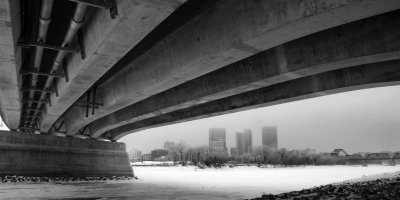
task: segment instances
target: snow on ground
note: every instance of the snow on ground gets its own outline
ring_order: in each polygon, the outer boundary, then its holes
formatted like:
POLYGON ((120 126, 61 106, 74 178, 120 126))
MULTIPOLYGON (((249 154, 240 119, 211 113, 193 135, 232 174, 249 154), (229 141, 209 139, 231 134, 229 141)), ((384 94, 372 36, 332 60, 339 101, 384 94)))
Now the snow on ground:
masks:
POLYGON ((142 162, 131 162, 131 166, 172 166, 173 164, 173 162, 171 161, 162 162, 156 161, 144 161, 142 162))
POLYGON ((164 199, 244 199, 258 197, 265 193, 279 193, 308 188, 320 185, 338 182, 370 175, 387 173, 387 176, 391 172, 400 171, 400 166, 387 166, 371 165, 367 167, 355 166, 315 166, 284 168, 268 168, 246 167, 245 166, 232 168, 227 167, 219 169, 210 168, 204 169, 199 169, 195 167, 176 167, 170 166, 166 167, 152 166, 133 166, 134 171, 139 180, 119 182, 117 181, 106 182, 56 183, 41 183, 35 184, 17 183, 6 183, 0 184, 0 199, 86 199, 153 199, 157 200, 164 199))
POLYGON ((400 176, 400 171, 397 171, 393 172, 386 172, 381 174, 377 174, 366 176, 358 177, 360 178, 350 179, 339 183, 339 184, 344 183, 353 183, 357 182, 372 181, 379 179, 388 179, 393 178, 399 176, 400 176))
POLYGON ((355 166, 317 166, 278 168, 258 168, 254 166, 244 166, 232 168, 227 167, 219 169, 210 168, 204 169, 200 169, 191 166, 187 167, 133 167, 136 176, 145 183, 150 183, 163 185, 167 185, 212 191, 224 191, 231 194, 245 198, 252 198, 257 197, 264 193, 274 193, 274 194, 307 188, 320 185, 345 181, 345 180, 358 178, 375 174, 380 174, 389 172, 400 171, 400 166, 391 166, 371 165, 367 167, 355 166))

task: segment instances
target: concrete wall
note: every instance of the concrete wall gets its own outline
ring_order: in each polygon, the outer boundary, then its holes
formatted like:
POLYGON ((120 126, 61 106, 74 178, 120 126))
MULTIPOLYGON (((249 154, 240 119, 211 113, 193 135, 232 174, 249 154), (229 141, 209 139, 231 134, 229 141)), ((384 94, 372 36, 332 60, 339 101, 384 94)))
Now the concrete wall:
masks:
POLYGON ((67 175, 76 176, 133 176, 128 157, 124 143, 108 142, 93 140, 86 140, 74 138, 68 138, 46 135, 39 135, 8 131, 0 131, 0 175, 19 175, 42 176, 67 175))

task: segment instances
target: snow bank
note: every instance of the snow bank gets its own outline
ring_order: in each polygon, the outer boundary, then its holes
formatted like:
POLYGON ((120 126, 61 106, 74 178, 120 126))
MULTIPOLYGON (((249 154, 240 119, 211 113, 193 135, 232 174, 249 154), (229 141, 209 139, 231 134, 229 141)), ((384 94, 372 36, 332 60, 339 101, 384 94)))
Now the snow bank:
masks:
POLYGON ((371 165, 367 167, 355 166, 315 166, 282 168, 258 168, 254 166, 243 166, 232 168, 226 167, 219 169, 211 168, 201 169, 192 166, 184 167, 134 167, 135 174, 139 179, 145 183, 164 185, 214 191, 223 191, 247 198, 253 198, 259 196, 264 193, 271 193, 275 194, 327 184, 358 178, 370 175, 391 172, 400 170, 400 166, 391 166, 371 165))
POLYGON ((338 184, 345 183, 351 183, 367 181, 373 181, 379 179, 390 179, 398 177, 400 177, 400 171, 397 171, 393 172, 386 172, 381 174, 367 175, 369 176, 363 175, 362 177, 348 180, 344 181, 338 184))

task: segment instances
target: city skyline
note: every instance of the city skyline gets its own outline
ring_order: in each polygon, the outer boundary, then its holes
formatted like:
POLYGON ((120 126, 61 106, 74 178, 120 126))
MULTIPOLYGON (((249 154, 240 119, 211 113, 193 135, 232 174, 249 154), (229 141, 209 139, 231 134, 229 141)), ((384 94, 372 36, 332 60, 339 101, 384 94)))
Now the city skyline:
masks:
MULTIPOLYGON (((235 140, 236 144, 235 146, 229 147, 226 145, 227 140, 228 141, 226 138, 226 129, 224 128, 217 128, 213 127, 215 128, 209 128, 209 136, 208 145, 204 144, 199 146, 208 146, 211 151, 213 144, 211 143, 217 143, 213 146, 224 146, 225 150, 226 151, 230 151, 231 148, 236 148, 238 151, 239 155, 250 152, 250 147, 252 147, 253 140, 252 139, 252 130, 250 129, 246 129, 245 128, 243 132, 236 132, 236 136, 235 140), (239 150, 242 146, 243 150, 241 151, 239 150), (240 138, 241 141, 238 141, 238 138, 240 138), (211 134, 213 133, 217 133, 215 135, 211 134)), ((170 141, 165 141, 163 146, 164 149, 168 149, 170 147, 174 146, 178 142, 170 141)), ((153 149, 150 152, 154 150, 161 149, 161 147, 153 149)), ((134 148, 131 150, 140 150, 142 149, 138 149, 134 148)), ((181 140, 180 142, 184 142, 186 145, 186 142, 181 140)))

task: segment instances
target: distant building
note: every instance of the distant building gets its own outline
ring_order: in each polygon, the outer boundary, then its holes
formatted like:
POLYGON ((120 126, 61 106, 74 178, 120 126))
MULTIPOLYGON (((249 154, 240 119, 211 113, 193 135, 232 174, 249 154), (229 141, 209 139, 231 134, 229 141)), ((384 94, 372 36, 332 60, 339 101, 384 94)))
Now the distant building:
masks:
POLYGON ((142 156, 142 152, 136 149, 133 149, 128 152, 129 159, 132 163, 133 162, 143 159, 141 158, 142 156))
POLYGON ((246 143, 246 152, 250 152, 250 149, 252 145, 252 131, 249 129, 245 129, 244 131, 244 135, 246 143))
POLYGON ((209 147, 210 151, 223 153, 227 153, 226 142, 226 132, 225 128, 211 128, 209 131, 209 147))
POLYGON ((243 149, 245 149, 244 145, 245 147, 244 138, 244 134, 240 132, 237 132, 236 135, 236 146, 238 153, 238 155, 242 155, 243 154, 245 150, 243 149))
POLYGON ((233 147, 234 148, 230 148, 230 156, 238 156, 239 154, 238 153, 238 149, 233 147))
POLYGON ((317 154, 317 150, 308 148, 306 148, 305 151, 306 154, 310 155, 317 154))
POLYGON ((164 149, 169 149, 175 146, 175 142, 166 141, 165 143, 164 141, 164 149))
POLYGON ((271 148, 278 148, 277 131, 277 127, 269 126, 264 126, 262 129, 262 144, 265 145, 269 146, 271 148))
POLYGON ((168 154, 168 151, 164 149, 154 149, 156 150, 152 150, 151 153, 151 160, 158 160, 163 157, 165 158, 168 154))
POLYGON ((142 161, 151 161, 152 159, 151 154, 143 154, 142 157, 142 161))
POLYGON ((252 131, 249 129, 245 129, 244 132, 244 136, 245 150, 244 148, 245 152, 245 153, 249 153, 250 151, 250 149, 252 145, 252 131))
POLYGON ((245 129, 243 134, 240 132, 236 133, 236 146, 238 150, 238 155, 241 155, 245 153, 249 153, 250 152, 250 148, 252 145, 252 133, 250 129, 245 129))

